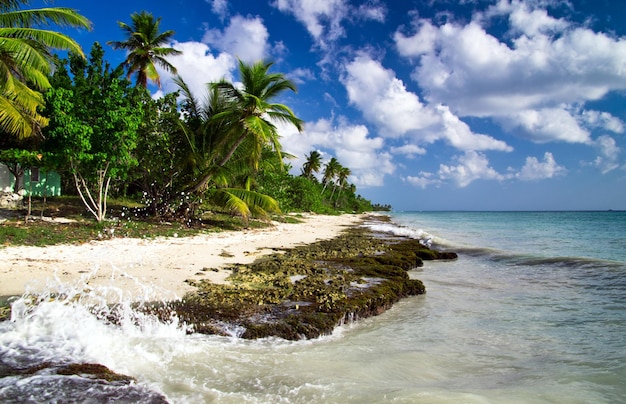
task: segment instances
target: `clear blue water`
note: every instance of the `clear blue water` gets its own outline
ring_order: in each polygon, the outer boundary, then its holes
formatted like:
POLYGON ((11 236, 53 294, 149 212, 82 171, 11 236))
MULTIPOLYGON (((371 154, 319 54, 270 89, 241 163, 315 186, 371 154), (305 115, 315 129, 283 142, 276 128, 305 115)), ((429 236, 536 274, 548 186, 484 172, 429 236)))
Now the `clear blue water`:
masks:
MULTIPOLYGON (((626 212, 412 212, 392 214, 393 223, 384 227, 389 231, 420 237, 439 248, 460 252, 458 260, 428 263, 409 274, 425 283, 428 294, 403 300, 382 315, 341 327, 333 335, 312 341, 291 342, 273 339, 248 341, 232 338, 186 334, 179 324, 160 325, 149 318, 134 318, 129 306, 129 320, 116 327, 93 316, 80 302, 43 302, 33 310, 22 312, 18 304, 16 320, 0 325, 0 364, 35 363, 51 359, 98 362, 137 379, 137 388, 158 391, 174 403, 380 403, 607 403, 626 402, 626 212)), ((0 401, 17 402, 24 397, 41 395, 68 401, 79 398, 107 397, 107 391, 98 393, 93 385, 77 394, 57 380, 40 376, 22 379, 0 378, 0 401)))

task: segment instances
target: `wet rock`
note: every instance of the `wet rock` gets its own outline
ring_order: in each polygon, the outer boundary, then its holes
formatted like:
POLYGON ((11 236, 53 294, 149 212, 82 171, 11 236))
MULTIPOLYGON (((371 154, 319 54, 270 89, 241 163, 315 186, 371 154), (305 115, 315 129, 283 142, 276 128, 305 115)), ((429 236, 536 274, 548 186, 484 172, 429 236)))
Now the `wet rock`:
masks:
POLYGON ((50 362, 44 362, 37 365, 22 368, 11 366, 0 360, 0 383, 1 399, 3 403, 44 402, 66 403, 73 402, 125 402, 159 404, 166 404, 167 400, 164 396, 136 384, 134 378, 116 373, 103 365, 91 363, 67 363, 61 364, 50 362))
POLYGON ((416 240, 380 233, 361 226, 348 229, 334 239, 321 241, 263 257, 248 265, 233 265, 229 285, 215 284, 205 280, 192 282, 197 290, 186 295, 182 301, 173 302, 164 307, 152 307, 151 311, 167 320, 174 314, 191 327, 189 331, 212 334, 235 335, 245 338, 259 338, 273 336, 289 339, 314 338, 331 333, 337 325, 382 313, 403 297, 426 293, 426 289, 421 281, 410 278, 407 272, 423 265, 423 260, 455 259, 457 254, 434 251, 416 240))

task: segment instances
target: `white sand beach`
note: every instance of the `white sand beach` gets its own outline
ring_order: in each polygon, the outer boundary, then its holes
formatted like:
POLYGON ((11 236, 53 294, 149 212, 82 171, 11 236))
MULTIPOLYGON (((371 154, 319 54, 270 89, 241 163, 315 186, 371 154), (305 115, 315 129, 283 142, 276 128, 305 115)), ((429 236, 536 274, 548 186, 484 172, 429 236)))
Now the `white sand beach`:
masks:
POLYGON ((244 264, 253 262, 258 257, 275 251, 334 237, 348 227, 359 223, 364 216, 347 214, 338 216, 306 215, 302 218, 302 223, 292 224, 274 222, 271 228, 239 231, 224 231, 183 238, 134 239, 124 238, 90 242, 82 245, 58 245, 46 247, 31 247, 25 246, 0 248, 0 296, 20 295, 26 292, 34 293, 61 287, 109 289, 113 296, 126 299, 145 300, 157 298, 167 300, 180 298, 187 292, 194 289, 184 281, 207 279, 216 283, 224 283, 232 271, 223 268, 230 264, 244 264))

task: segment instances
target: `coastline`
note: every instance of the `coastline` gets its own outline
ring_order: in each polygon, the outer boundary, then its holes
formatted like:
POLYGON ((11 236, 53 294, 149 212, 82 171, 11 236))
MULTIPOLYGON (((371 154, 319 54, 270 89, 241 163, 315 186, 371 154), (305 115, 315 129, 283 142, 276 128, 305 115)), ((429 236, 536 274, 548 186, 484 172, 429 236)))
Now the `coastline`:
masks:
POLYGON ((0 249, 3 258, 0 262, 0 297, 42 292, 67 287, 105 290, 107 300, 114 301, 178 300, 186 293, 195 290, 186 280, 198 281, 206 280, 216 284, 226 283, 231 271, 223 268, 235 264, 250 264, 259 257, 282 250, 333 238, 344 230, 361 222, 365 215, 353 214, 344 214, 339 216, 317 215, 302 215, 300 223, 283 223, 273 222, 270 228, 239 231, 225 231, 182 238, 135 239, 125 238, 91 242, 80 245, 59 245, 44 247, 7 247, 0 249))

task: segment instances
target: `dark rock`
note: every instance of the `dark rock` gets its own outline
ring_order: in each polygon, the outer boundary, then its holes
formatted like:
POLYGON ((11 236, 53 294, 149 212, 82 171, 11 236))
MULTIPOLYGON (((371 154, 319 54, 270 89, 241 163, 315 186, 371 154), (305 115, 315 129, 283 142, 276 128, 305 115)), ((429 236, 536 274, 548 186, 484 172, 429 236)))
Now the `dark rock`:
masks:
POLYGON ((273 336, 289 339, 315 338, 332 332, 334 328, 343 323, 380 314, 404 297, 426 293, 422 281, 409 278, 408 271, 423 266, 422 260, 455 259, 457 254, 439 252, 431 249, 414 239, 392 236, 357 226, 345 231, 334 239, 321 241, 263 257, 248 265, 233 265, 230 285, 219 285, 204 281, 191 282, 198 290, 186 295, 183 300, 163 306, 153 306, 148 310, 168 320, 174 314, 190 326, 191 332, 230 335, 237 329, 237 335, 246 338, 259 338, 273 336))

